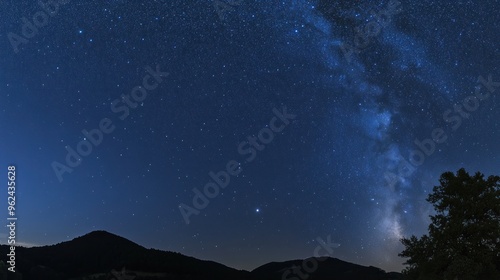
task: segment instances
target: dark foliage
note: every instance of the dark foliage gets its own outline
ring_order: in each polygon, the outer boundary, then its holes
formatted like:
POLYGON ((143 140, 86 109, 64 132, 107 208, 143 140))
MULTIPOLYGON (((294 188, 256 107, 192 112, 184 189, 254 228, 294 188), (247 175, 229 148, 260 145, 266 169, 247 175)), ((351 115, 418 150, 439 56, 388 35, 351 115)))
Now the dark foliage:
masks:
POLYGON ((428 234, 418 238, 414 236, 402 239, 405 249, 400 256, 409 258, 404 273, 407 279, 443 280, 468 280, 483 279, 487 280, 500 279, 500 176, 491 176, 485 179, 483 174, 479 172, 472 176, 467 173, 463 168, 455 174, 448 172, 441 174, 440 185, 434 187, 433 193, 429 195, 427 201, 433 204, 436 214, 432 216, 428 234))

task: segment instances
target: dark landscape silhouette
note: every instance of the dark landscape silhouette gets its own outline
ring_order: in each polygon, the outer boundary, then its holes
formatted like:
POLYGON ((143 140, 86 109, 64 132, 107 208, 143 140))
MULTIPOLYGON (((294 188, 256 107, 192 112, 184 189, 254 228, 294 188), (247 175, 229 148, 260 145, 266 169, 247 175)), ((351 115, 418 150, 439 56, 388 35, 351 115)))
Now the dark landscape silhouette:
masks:
MULTIPOLYGON (((16 247, 16 269, 17 273, 7 272, 6 265, 6 256, 10 247, 6 245, 0 246, 2 272, 0 272, 0 278, 11 279, 36 280, 96 279, 100 280, 109 279, 123 280, 127 279, 142 280, 184 279, 251 280, 279 280, 283 279, 298 280, 301 276, 293 273, 283 276, 286 271, 294 267, 301 267, 303 260, 292 260, 284 262, 272 262, 261 266, 251 271, 237 270, 212 261, 201 260, 178 253, 145 248, 124 238, 105 231, 94 231, 85 235, 72 240, 54 245, 28 248, 22 247, 16 247)), ((313 272, 307 274, 307 279, 316 280, 336 279, 343 280, 391 280, 402 279, 399 273, 387 273, 379 268, 362 266, 350 263, 334 258, 323 257, 322 261, 318 261, 318 268, 313 272)))

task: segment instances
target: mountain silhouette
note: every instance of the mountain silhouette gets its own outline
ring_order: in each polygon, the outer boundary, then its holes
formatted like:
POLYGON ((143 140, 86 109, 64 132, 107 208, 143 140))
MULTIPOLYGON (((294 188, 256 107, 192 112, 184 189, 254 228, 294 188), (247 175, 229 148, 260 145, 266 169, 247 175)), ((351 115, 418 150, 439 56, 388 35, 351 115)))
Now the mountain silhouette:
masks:
MULTIPOLYGON (((293 280, 302 279, 290 268, 302 266, 303 260, 296 260, 284 262, 275 262, 263 265, 250 272, 231 268, 215 262, 201 260, 178 253, 153 249, 147 249, 129 240, 105 231, 94 231, 75 239, 53 245, 28 248, 16 247, 16 271, 21 274, 23 280, 82 280, 87 279, 102 280, 106 279, 125 280, 164 280, 168 279, 175 280, 179 279, 188 280, 278 280, 286 279, 293 280)), ((387 273, 380 269, 373 267, 366 267, 331 258, 321 258, 315 271, 307 274, 309 280, 330 280, 334 279, 345 280, 386 280, 401 279, 400 273, 387 273)), ((0 260, 6 263, 10 246, 0 245, 0 260)), ((14 273, 8 272, 8 276, 14 277, 14 273)), ((0 273, 0 279, 5 274, 0 273)))
POLYGON ((362 280, 391 280, 402 279, 401 273, 387 273, 381 269, 372 266, 367 267, 343 261, 335 258, 325 257, 316 258, 317 268, 312 272, 308 273, 308 270, 313 270, 311 263, 314 263, 313 258, 305 259, 311 261, 304 264, 304 260, 296 260, 281 262, 272 262, 261 266, 255 269, 251 272, 254 279, 265 280, 283 280, 281 279, 296 280, 304 279, 311 280, 362 280), (293 268, 297 268, 300 272, 294 273, 293 268), (283 277, 286 271, 290 272, 283 277))

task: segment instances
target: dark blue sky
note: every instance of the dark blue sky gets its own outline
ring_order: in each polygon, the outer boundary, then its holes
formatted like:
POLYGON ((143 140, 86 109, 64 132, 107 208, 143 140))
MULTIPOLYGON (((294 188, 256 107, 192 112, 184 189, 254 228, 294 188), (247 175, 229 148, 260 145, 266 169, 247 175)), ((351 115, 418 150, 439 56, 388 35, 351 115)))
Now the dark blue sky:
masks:
MULTIPOLYGON (((1 130, 0 157, 5 173, 9 164, 17 165, 18 241, 28 245, 55 244, 101 228, 147 246, 217 261, 236 268, 252 269, 264 263, 312 256, 320 238, 340 244, 331 256, 352 262, 400 271, 402 266, 400 237, 425 233, 432 209, 425 199, 442 172, 465 169, 498 175, 500 159, 498 92, 499 3, 495 1, 225 1, 164 1, 69 1, 43 7, 34 1, 1 1, 0 6, 0 122, 1 130), (219 187, 208 173, 233 172, 219 187), (192 202, 197 190, 209 197, 192 202), (67 160, 68 151, 80 152, 80 161, 73 155, 67 160), (97 133, 85 136, 81 130, 97 133)), ((6 242, 6 232, 0 233, 1 244, 6 242)), ((0 201, 6 201, 6 191, 0 193, 0 201)))

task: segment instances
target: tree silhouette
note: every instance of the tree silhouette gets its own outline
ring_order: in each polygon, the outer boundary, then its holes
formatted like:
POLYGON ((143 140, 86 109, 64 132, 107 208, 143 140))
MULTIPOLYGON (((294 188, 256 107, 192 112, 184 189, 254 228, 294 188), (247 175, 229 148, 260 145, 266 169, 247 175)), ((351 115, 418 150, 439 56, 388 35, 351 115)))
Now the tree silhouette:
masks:
POLYGON ((472 177, 462 168, 455 174, 449 171, 442 174, 439 181, 441 185, 433 187, 433 193, 428 196, 427 201, 433 204, 436 214, 430 216, 431 220, 428 233, 420 238, 413 236, 401 240, 406 249, 398 256, 410 258, 404 263, 409 266, 403 271, 407 279, 443 280, 453 280, 500 279, 500 176, 490 176, 484 180, 484 175, 478 172, 472 177))

